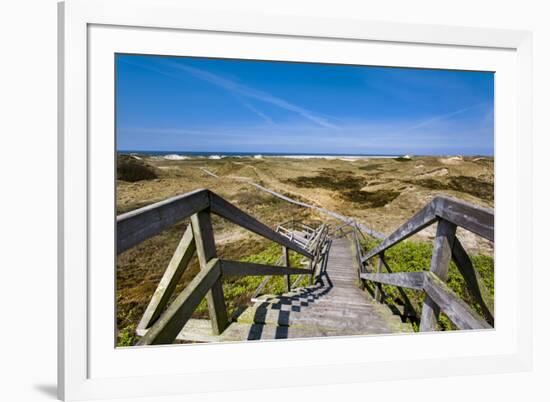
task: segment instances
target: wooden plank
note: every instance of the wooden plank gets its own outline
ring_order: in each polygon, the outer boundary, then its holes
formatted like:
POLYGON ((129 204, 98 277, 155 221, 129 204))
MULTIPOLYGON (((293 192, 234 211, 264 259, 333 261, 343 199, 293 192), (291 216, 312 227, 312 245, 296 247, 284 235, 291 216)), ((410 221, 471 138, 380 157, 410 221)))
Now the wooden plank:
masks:
POLYGON ((323 266, 325 262, 325 256, 324 252, 326 249, 326 240, 328 229, 329 228, 323 225, 319 239, 319 241, 316 246, 318 254, 317 264, 315 266, 315 272, 314 274, 316 280, 320 277, 323 270, 323 266))
POLYGON ((211 192, 210 193, 210 207, 212 212, 228 220, 253 232, 268 239, 285 246, 296 252, 309 258, 313 258, 312 254, 288 239, 257 220, 251 216, 240 210, 222 198, 211 192))
POLYGON ((315 248, 315 255, 312 274, 312 282, 316 281, 320 277, 322 262, 322 248, 323 248, 327 232, 328 232, 328 228, 324 223, 320 228, 319 233, 314 242, 312 246, 315 248))
POLYGON ((310 233, 314 233, 316 230, 316 229, 310 226, 305 224, 302 222, 297 222, 296 224, 302 228, 306 231, 310 233))
POLYGON ((397 273, 393 273, 389 274, 385 273, 363 273, 360 275, 362 279, 368 280, 379 283, 396 286, 419 290, 422 290, 424 281, 425 272, 401 272, 397 273))
POLYGON ((293 232, 289 229, 283 226, 279 225, 277 228, 278 233, 279 232, 283 231, 281 232, 289 233, 289 234, 293 232))
POLYGON ((137 328, 149 328, 160 315, 165 308, 175 288, 188 265, 196 249, 191 225, 188 225, 184 234, 174 253, 170 262, 150 301, 146 310, 137 328))
MULTIPOLYGON (((271 277, 272 276, 266 276, 262 281, 258 287, 256 289, 251 297, 251 299, 258 297, 263 289, 264 289, 268 282, 271 277)), ((279 257, 279 258, 275 263, 276 266, 281 264, 282 262, 282 257, 279 257)))
POLYGON ((210 201, 209 200, 208 190, 200 189, 195 191, 167 199, 121 215, 117 216, 117 222, 116 226, 117 234, 117 254, 118 254, 155 235, 170 226, 208 207, 210 201))
MULTIPOLYGON (((374 293, 374 297, 379 303, 382 299, 383 295, 383 291, 382 286, 378 282, 375 287, 374 293)), ((379 258, 376 270, 376 274, 380 274, 382 272, 383 264, 382 257, 384 252, 383 251, 379 254, 379 258)), ((362 278, 365 279, 367 278, 362 278)))
MULTIPOLYGON (((433 249, 430 268, 430 271, 441 279, 446 282, 448 274, 449 264, 451 259, 453 244, 455 237, 456 229, 456 225, 444 220, 440 220, 438 224, 433 249)), ((420 331, 435 331, 439 312, 439 306, 431 299, 429 295, 426 295, 422 309, 420 327, 420 331)))
POLYGON ((271 276, 282 275, 298 275, 311 273, 308 269, 279 266, 237 261, 225 260, 221 260, 222 274, 224 276, 263 276, 267 275, 271 276))
MULTIPOLYGON (((407 294, 402 288, 398 287, 397 289, 400 295, 404 302, 406 315, 414 317, 416 321, 418 316, 419 316, 415 307, 410 300, 407 294)), ((387 262, 384 253, 380 253, 379 257, 383 264, 386 269, 391 275, 392 271, 387 262)))
POLYGON ((137 345, 169 344, 173 342, 201 301, 214 283, 218 282, 221 275, 219 260, 215 258, 207 263, 204 269, 202 269, 159 318, 140 340, 137 345))
POLYGON ((436 215, 455 224, 481 236, 491 241, 494 241, 494 214, 493 210, 474 205, 466 202, 448 197, 438 197, 435 199, 436 205, 436 215))
POLYGON ((468 255, 461 244, 459 240, 455 238, 452 251, 453 260, 464 278, 470 292, 480 306, 486 318, 491 325, 494 325, 494 307, 493 300, 488 290, 485 286, 482 279, 474 267, 468 255))
POLYGON ((397 243, 404 240, 409 237, 435 222, 437 218, 435 214, 435 203, 432 201, 410 219, 391 234, 377 247, 370 251, 362 260, 364 262, 397 243))
POLYGON ((426 273, 424 286, 426 293, 439 307, 459 329, 488 329, 493 327, 485 321, 463 301, 455 295, 453 291, 440 279, 433 273, 426 273))
POLYGON ((265 277, 260 284, 256 289, 251 297, 251 299, 254 299, 258 297, 267 284, 271 277, 272 276, 265 276, 265 277))
POLYGON ((326 242, 326 246, 325 250, 323 254, 323 263, 322 272, 325 273, 326 273, 328 264, 328 258, 330 251, 330 250, 332 243, 332 239, 328 239, 326 242))
MULTIPOLYGON (((198 258, 201 269, 206 269, 208 262, 217 256, 216 253, 215 243, 210 215, 208 211, 202 211, 195 214, 191 217, 191 222, 193 230, 198 258)), ((213 284, 206 296, 212 328, 214 334, 220 334, 228 325, 227 309, 225 304, 221 278, 219 278, 213 284)))
MULTIPOLYGON (((282 246, 282 259, 284 267, 290 268, 290 264, 288 248, 284 246, 282 246)), ((291 279, 290 275, 287 275, 286 279, 287 283, 287 291, 291 292, 291 279)))
POLYGON ((369 252, 363 259, 364 262, 397 243, 411 236, 436 221, 437 217, 440 217, 492 241, 494 238, 494 215, 493 210, 481 207, 448 197, 442 197, 440 196, 435 198, 421 210, 384 240, 379 246, 369 252))

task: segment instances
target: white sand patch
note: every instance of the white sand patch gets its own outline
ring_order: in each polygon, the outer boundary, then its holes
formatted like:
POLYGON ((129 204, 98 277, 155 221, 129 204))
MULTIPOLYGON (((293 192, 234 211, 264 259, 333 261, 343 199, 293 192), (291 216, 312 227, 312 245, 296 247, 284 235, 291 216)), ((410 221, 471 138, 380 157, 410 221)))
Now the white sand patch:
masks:
POLYGON ((461 156, 455 156, 451 157, 445 158, 440 158, 439 161, 444 164, 453 165, 458 164, 464 161, 463 157, 461 156))
POLYGON ((233 231, 231 232, 225 232, 218 234, 215 235, 215 237, 216 243, 221 244, 227 244, 237 242, 248 238, 249 237, 246 232, 237 231, 233 231))
POLYGON ((440 168, 435 170, 417 175, 416 178, 423 178, 434 177, 445 176, 449 174, 449 170, 446 168, 440 168))

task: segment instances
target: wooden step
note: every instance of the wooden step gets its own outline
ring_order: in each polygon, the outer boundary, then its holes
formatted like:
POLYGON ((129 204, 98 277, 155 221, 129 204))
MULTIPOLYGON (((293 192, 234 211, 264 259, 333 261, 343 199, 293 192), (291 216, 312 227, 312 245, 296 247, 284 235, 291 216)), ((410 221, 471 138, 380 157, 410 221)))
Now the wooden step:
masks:
MULTIPOLYGON (((360 289, 356 270, 352 261, 351 243, 345 238, 333 239, 326 270, 330 282, 324 279, 323 283, 297 289, 281 294, 265 294, 252 299, 253 305, 241 310, 221 335, 212 335, 210 320, 190 319, 177 337, 177 340, 189 342, 219 342, 274 339, 383 334, 402 332, 412 332, 412 325, 402 322, 400 316, 392 313, 389 307, 376 301, 369 293, 360 289)), ((138 331, 138 335, 143 335, 144 331, 138 331)))
POLYGON ((269 302, 258 303, 254 306, 247 309, 236 318, 239 323, 254 324, 265 324, 279 326, 316 326, 328 329, 338 329, 367 334, 395 332, 409 332, 412 328, 407 324, 402 323, 400 317, 392 314, 386 306, 378 304, 358 304, 336 303, 328 301, 320 301, 306 306, 293 304, 281 304, 276 299, 269 302))

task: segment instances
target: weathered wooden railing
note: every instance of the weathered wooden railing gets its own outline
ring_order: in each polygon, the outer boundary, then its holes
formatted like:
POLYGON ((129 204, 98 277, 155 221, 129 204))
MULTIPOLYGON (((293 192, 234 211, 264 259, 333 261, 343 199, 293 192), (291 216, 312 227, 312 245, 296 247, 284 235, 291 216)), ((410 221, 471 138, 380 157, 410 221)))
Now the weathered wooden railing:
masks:
POLYGON ((229 324, 221 280, 225 276, 235 276, 296 275, 309 274, 313 277, 318 274, 319 252, 318 248, 309 250, 267 226, 210 191, 203 189, 178 196, 117 216, 117 255, 122 252, 155 235, 178 222, 190 217, 191 223, 187 227, 163 276, 138 326, 138 332, 144 333, 138 344, 143 345, 172 343, 185 325, 203 298, 206 297, 213 334, 221 334, 229 324), (283 247, 284 266, 278 266, 218 259, 211 221, 211 212, 233 223, 279 244, 283 247), (167 305, 179 281, 196 251, 201 270, 170 305, 167 305), (288 250, 292 250, 311 260, 308 269, 289 267, 288 250))
POLYGON ((383 240, 381 244, 364 254, 358 238, 360 231, 355 227, 354 240, 356 244, 360 279, 373 282, 376 286, 375 295, 379 300, 382 293, 382 284, 397 286, 410 314, 415 314, 414 309, 402 288, 425 291, 425 296, 420 319, 420 331, 435 331, 438 317, 441 310, 460 329, 481 329, 494 327, 494 309, 492 299, 462 245, 455 234, 458 226, 494 242, 494 215, 492 210, 476 206, 448 197, 436 197, 412 218, 383 240), (437 222, 437 228, 429 271, 393 273, 384 256, 386 250, 432 224, 437 222), (450 260, 454 261, 464 279, 469 291, 482 310, 485 320, 446 285, 450 260), (374 269, 368 262, 378 255, 379 265, 374 269), (389 273, 381 273, 384 268, 389 273))
MULTIPOLYGON (((321 267, 327 263, 329 245, 328 242, 328 227, 322 224, 317 227, 313 227, 302 222, 303 221, 293 219, 285 222, 278 225, 276 231, 289 239, 297 243, 314 256, 314 258, 309 260, 308 265, 308 270, 312 267, 321 267)), ((271 278, 271 276, 266 276, 259 285, 251 297, 254 302, 262 292, 271 278)), ((297 277, 292 284, 290 280, 290 275, 287 275, 287 290, 290 291, 297 286, 303 277, 303 274, 297 277)), ((283 247, 283 254, 274 264, 279 265, 283 263, 287 264, 288 254, 283 247)), ((311 276, 311 283, 321 274, 320 269, 317 271, 313 270, 311 276)))

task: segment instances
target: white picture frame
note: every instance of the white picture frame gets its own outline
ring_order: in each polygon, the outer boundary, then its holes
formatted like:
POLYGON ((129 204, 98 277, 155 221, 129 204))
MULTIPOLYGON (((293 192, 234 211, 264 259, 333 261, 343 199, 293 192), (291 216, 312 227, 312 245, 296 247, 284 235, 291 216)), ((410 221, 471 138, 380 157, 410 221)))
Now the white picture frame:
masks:
MULTIPOLYGON (((236 14, 190 9, 177 0, 70 0, 59 5, 59 183, 59 357, 58 390, 60 398, 67 400, 103 398, 156 396, 183 393, 321 384, 528 370, 532 361, 531 308, 531 150, 532 40, 530 32, 351 20, 332 20, 274 15, 236 14), (417 67, 492 69, 504 79, 495 83, 496 123, 496 224, 499 241, 496 247, 497 271, 506 268, 502 288, 509 297, 502 301, 496 300, 497 312, 503 319, 494 331, 445 334, 417 334, 412 337, 381 337, 307 340, 230 345, 208 345, 192 348, 165 347, 118 350, 97 340, 113 318, 104 314, 111 306, 96 297, 98 278, 93 267, 97 260, 89 242, 109 228, 98 226, 95 219, 102 210, 98 207, 103 191, 94 184, 95 178, 113 167, 100 168, 97 162, 115 151, 108 147, 113 134, 99 141, 98 129, 108 131, 112 126, 108 114, 113 101, 108 83, 108 73, 101 73, 113 52, 128 50, 172 55, 186 35, 208 35, 224 40, 228 54, 248 52, 255 57, 336 61, 336 57, 345 57, 353 46, 369 46, 379 48, 379 63, 402 66, 404 58, 415 55, 417 67), (157 363, 169 360, 191 362, 187 370, 157 363), (302 52, 305 41, 320 46, 315 53, 302 52), (270 55, 278 41, 285 41, 285 49, 270 55), (292 356, 300 350, 300 359, 276 359, 281 356, 292 356), (263 356, 262 364, 250 365, 255 356, 263 356), (395 346, 394 355, 383 353, 390 344, 395 346), (498 309, 503 306, 510 312, 510 317, 504 317, 498 309), (499 152, 507 157, 507 162, 498 164, 499 152), (499 224, 507 216, 511 230, 499 224), (506 182, 499 180, 499 174, 510 177, 506 182), (259 46, 253 42, 269 43, 274 46, 259 46), (399 59, 391 50, 399 48, 399 59), (242 40, 247 40, 247 48, 243 51, 242 40), (453 343, 452 353, 445 349, 453 343), (363 355, 353 350, 369 351, 363 355)), ((223 50, 205 42, 205 48, 193 50, 213 57, 223 50)), ((112 197, 105 188, 105 198, 112 197)))

